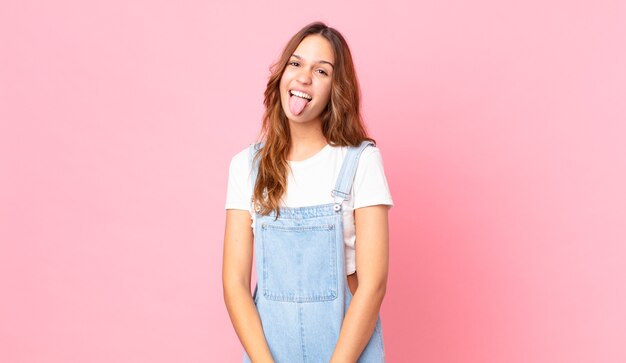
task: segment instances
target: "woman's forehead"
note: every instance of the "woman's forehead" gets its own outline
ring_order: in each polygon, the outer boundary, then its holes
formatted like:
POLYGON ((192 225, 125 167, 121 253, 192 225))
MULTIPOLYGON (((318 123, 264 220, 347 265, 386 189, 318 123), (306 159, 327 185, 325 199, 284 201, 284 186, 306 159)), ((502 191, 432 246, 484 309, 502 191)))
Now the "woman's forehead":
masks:
POLYGON ((330 63, 334 63, 334 53, 330 42, 325 38, 319 35, 310 35, 303 39, 298 46, 292 55, 302 60, 309 62, 315 62, 324 61, 330 63))

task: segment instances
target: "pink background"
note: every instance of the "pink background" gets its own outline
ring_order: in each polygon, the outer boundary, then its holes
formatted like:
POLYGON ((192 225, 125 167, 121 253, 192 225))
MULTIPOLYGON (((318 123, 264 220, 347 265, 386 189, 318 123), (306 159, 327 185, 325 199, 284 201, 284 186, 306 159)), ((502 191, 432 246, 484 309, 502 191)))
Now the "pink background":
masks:
POLYGON ((395 206, 391 211, 391 268, 382 314, 388 362, 626 362, 626 141, 626 1, 459 1, 317 2, 83 1, 6 1, 0 9, 0 362, 239 362, 242 351, 222 301, 221 274, 225 192, 230 157, 253 141, 261 124, 262 96, 269 68, 290 36, 312 20, 322 20, 342 31, 350 43, 362 86, 364 116, 382 152, 395 206))

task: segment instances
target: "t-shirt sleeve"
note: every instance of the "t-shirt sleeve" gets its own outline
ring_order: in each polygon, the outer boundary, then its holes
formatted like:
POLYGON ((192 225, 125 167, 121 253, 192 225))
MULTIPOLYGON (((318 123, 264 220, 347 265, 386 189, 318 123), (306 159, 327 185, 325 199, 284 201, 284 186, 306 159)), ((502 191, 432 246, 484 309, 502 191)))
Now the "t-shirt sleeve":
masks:
POLYGON ((237 154, 231 159, 229 171, 225 209, 231 209, 250 210, 252 188, 249 173, 248 150, 246 149, 237 154))
POLYGON ((354 209, 375 205, 384 205, 393 206, 393 202, 385 175, 382 157, 379 148, 371 146, 365 149, 360 157, 356 172, 352 191, 352 195, 354 199, 354 209))

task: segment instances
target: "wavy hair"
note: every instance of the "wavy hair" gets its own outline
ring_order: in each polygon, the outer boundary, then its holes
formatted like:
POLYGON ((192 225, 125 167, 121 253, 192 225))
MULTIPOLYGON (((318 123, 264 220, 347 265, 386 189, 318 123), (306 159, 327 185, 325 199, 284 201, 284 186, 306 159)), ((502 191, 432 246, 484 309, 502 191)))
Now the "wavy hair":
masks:
POLYGON ((266 215, 275 210, 277 218, 280 213, 280 202, 287 188, 287 172, 289 167, 287 155, 291 145, 291 139, 288 119, 283 111, 279 87, 281 78, 291 56, 303 39, 310 35, 320 35, 329 41, 333 50, 335 61, 329 102, 321 114, 322 131, 328 143, 334 146, 357 146, 364 140, 374 140, 368 137, 360 110, 360 90, 351 54, 345 38, 335 29, 320 22, 314 22, 305 26, 290 39, 277 62, 270 67, 270 75, 264 95, 265 109, 260 137, 264 145, 255 156, 255 160, 258 164, 258 173, 252 197, 257 212, 266 215))

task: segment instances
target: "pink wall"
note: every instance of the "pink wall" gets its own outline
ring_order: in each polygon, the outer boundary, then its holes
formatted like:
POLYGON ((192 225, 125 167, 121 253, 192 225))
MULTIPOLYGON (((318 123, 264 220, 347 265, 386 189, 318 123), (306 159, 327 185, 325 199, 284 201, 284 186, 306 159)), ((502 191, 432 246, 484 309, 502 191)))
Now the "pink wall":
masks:
POLYGON ((227 168, 231 156, 252 141, 259 128, 267 70, 291 34, 310 21, 321 19, 343 32, 351 44, 362 86, 365 117, 381 149, 396 206, 391 211, 391 267, 388 293, 381 311, 389 362, 626 362, 626 210, 626 46, 626 3, 622 1, 482 1, 380 2, 241 2, 159 1, 91 2, 62 0, 53 2, 4 1, 0 11, 0 362, 238 362, 242 351, 223 304, 220 277, 227 168))

